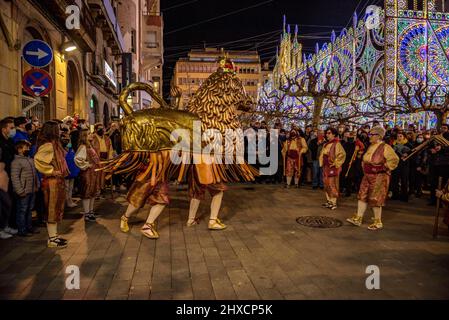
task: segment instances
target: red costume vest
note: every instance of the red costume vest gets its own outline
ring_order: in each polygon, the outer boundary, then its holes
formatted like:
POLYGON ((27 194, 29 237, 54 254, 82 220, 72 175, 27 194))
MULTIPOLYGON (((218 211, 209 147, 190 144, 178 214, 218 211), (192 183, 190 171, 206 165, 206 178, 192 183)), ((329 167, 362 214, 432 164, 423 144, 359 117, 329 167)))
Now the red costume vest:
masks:
POLYGON ((385 173, 387 170, 385 166, 386 158, 385 160, 384 153, 385 144, 383 141, 371 157, 371 162, 367 162, 363 161, 363 169, 364 173, 369 174, 374 174, 385 173))

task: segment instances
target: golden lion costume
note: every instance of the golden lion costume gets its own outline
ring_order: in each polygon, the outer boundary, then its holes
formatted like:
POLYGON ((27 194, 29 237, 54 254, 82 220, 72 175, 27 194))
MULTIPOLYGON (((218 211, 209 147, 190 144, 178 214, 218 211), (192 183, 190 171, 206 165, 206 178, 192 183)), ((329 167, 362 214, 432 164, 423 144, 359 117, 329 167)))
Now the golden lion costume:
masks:
POLYGON ((129 208, 121 219, 121 230, 125 232, 129 230, 127 221, 131 214, 148 203, 152 206, 147 222, 142 229, 142 233, 149 238, 159 238, 154 222, 168 202, 168 180, 175 177, 179 182, 187 180, 189 184, 189 193, 191 198, 188 226, 196 225, 198 221, 195 217, 199 204, 206 190, 212 195, 211 214, 209 229, 220 230, 226 227, 217 217, 221 204, 221 198, 225 189, 224 182, 253 181, 258 172, 243 161, 237 161, 243 150, 243 135, 235 134, 229 135, 229 129, 233 133, 240 128, 237 110, 250 110, 252 98, 246 94, 242 82, 238 79, 231 61, 222 58, 219 68, 203 84, 191 100, 186 111, 172 110, 163 99, 155 93, 150 85, 143 83, 133 83, 123 90, 118 100, 126 115, 121 122, 121 128, 124 153, 112 160, 104 163, 103 171, 109 173, 135 175, 135 180, 128 194, 129 208), (162 108, 133 111, 126 101, 129 94, 135 90, 145 90, 160 104, 162 108), (201 148, 208 146, 214 150, 208 156, 200 152, 174 148, 181 141, 174 141, 171 132, 179 129, 187 131, 189 135, 189 147, 196 142, 191 138, 197 136, 201 137, 201 148), (175 165, 171 160, 175 153, 185 161, 175 165), (223 148, 226 153, 227 159, 223 153, 223 148), (233 161, 229 161, 230 154, 233 161), (195 125, 196 121, 201 126, 195 125))

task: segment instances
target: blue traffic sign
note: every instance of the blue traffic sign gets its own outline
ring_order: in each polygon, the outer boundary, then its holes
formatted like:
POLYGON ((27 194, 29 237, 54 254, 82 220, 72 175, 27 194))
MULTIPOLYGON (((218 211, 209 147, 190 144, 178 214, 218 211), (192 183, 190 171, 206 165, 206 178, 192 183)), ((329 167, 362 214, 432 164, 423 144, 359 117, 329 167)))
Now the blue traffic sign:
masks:
POLYGON ((37 69, 32 69, 25 73, 22 80, 23 89, 29 94, 33 96, 39 97, 47 95, 51 90, 53 85, 53 81, 51 77, 45 70, 37 69))
POLYGON ((34 39, 26 43, 23 48, 22 52, 22 56, 25 61, 32 66, 40 68, 47 66, 52 62, 53 58, 53 52, 50 46, 46 42, 39 40, 34 39))

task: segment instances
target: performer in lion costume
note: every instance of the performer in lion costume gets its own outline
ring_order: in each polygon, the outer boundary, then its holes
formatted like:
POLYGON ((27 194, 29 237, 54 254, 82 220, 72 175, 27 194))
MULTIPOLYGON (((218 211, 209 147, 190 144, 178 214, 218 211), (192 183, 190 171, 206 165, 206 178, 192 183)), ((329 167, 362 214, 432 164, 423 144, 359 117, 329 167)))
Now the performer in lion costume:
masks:
POLYGON ((134 176, 134 181, 127 195, 128 207, 121 219, 120 227, 123 232, 129 232, 128 218, 147 203, 152 206, 146 222, 141 230, 142 234, 151 239, 156 239, 160 236, 157 231, 155 221, 169 203, 168 190, 168 183, 171 178, 175 178, 180 182, 187 180, 189 185, 190 207, 187 226, 192 226, 198 223, 196 215, 200 202, 204 197, 206 190, 212 195, 210 219, 208 226, 210 230, 221 230, 227 228, 218 217, 223 195, 226 189, 225 182, 253 181, 258 172, 239 158, 243 150, 243 137, 241 133, 237 110, 249 111, 253 100, 245 92, 242 82, 238 79, 233 62, 223 57, 219 63, 219 67, 202 85, 188 104, 187 111, 173 110, 159 95, 155 93, 150 85, 143 83, 133 83, 123 90, 119 99, 120 105, 126 115, 121 121, 121 127, 124 153, 112 160, 104 163, 103 170, 108 174, 126 174, 134 176), (145 90, 160 104, 161 108, 140 110, 134 112, 127 102, 128 95, 135 90, 145 90), (186 142, 190 145, 195 135, 200 137, 201 150, 208 145, 214 152, 206 154, 192 150, 182 150, 174 148, 180 141, 173 139, 172 133, 178 129, 187 130, 189 134, 186 142), (175 154, 184 160, 180 163, 173 163, 172 159, 175 154), (229 153, 233 158, 229 162, 229 153), (230 129, 234 134, 229 136, 230 129))

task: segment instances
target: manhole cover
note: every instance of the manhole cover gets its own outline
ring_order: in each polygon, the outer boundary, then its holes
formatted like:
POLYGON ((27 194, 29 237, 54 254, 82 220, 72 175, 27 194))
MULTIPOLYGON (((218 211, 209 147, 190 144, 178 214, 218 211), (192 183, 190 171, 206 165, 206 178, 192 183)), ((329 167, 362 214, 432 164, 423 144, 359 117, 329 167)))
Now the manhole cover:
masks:
POLYGON ((300 224, 308 227, 319 228, 335 228, 340 227, 344 224, 339 220, 331 217, 323 216, 301 216, 296 219, 296 221, 300 224))

